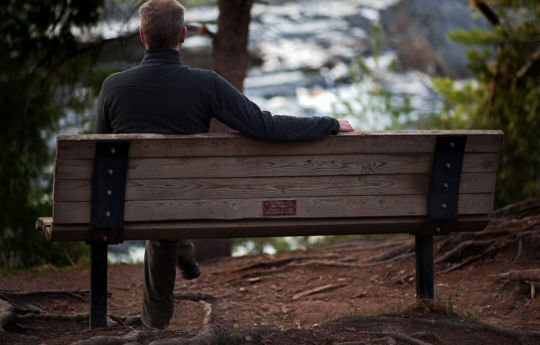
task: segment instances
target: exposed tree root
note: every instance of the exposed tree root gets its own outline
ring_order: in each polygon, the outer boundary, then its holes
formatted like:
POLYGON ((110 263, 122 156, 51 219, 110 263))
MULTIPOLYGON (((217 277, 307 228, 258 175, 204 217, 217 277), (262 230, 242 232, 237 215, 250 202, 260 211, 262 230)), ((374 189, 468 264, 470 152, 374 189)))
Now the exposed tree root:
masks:
POLYGON ((224 283, 229 284, 236 283, 236 282, 245 280, 246 279, 253 278, 257 277, 257 278, 266 276, 271 275, 272 275, 286 271, 290 268, 287 267, 283 267, 283 268, 268 270, 261 270, 250 272, 243 274, 239 277, 231 278, 224 283))
POLYGON ((493 251, 487 250, 479 254, 468 258, 460 262, 449 267, 442 272, 444 273, 448 273, 461 268, 490 254, 493 251))
POLYGON ((522 232, 517 235, 518 241, 518 250, 515 257, 513 261, 517 263, 524 262, 528 262, 538 260, 540 256, 538 252, 538 248, 540 248, 540 230, 530 230, 522 232))
MULTIPOLYGON (((253 272, 249 272, 237 277, 228 280, 226 283, 234 283, 249 278, 271 275, 285 271, 293 267, 323 266, 332 267, 355 268, 363 268, 376 266, 393 262, 409 258, 416 254, 413 252, 408 252, 413 248, 410 243, 408 244, 402 245, 399 251, 400 255, 393 254, 393 257, 381 261, 371 262, 360 264, 351 263, 342 261, 349 261, 349 258, 342 259, 338 261, 320 260, 321 256, 301 256, 299 260, 291 260, 295 258, 287 258, 262 262, 262 265, 257 263, 234 270, 233 272, 239 272, 260 267, 276 267, 275 263, 283 267, 271 270, 261 270, 253 272), (309 260, 302 262, 296 262, 294 261, 309 260)), ((334 254, 322 256, 322 258, 339 258, 339 256, 334 254)))
POLYGON ((39 313, 43 312, 43 309, 31 304, 25 304, 17 302, 14 298, 7 296, 0 295, 0 300, 6 301, 10 304, 15 308, 15 312, 22 313, 39 313))
MULTIPOLYGON (((352 317, 348 317, 335 321, 336 324, 346 326, 344 325, 359 324, 366 325, 365 331, 369 331, 367 324, 372 325, 394 325, 399 322, 400 327, 407 328, 413 327, 419 329, 440 329, 447 328, 460 329, 467 328, 473 332, 486 331, 501 336, 512 338, 522 344, 537 344, 540 340, 540 333, 527 331, 508 329, 495 326, 442 319, 429 319, 413 318, 409 317, 405 318, 399 318, 380 316, 356 316, 352 317)), ((444 341, 437 335, 432 332, 424 333, 423 332, 410 334, 411 337, 424 339, 424 342, 431 341, 438 345, 444 345, 444 341), (430 335, 435 336, 434 339, 430 339, 430 335)), ((393 332, 374 333, 381 335, 402 334, 404 331, 393 332)))
MULTIPOLYGON (((404 243, 404 241, 391 241, 393 242, 378 244, 379 245, 367 246, 363 246, 353 245, 345 246, 342 248, 335 246, 331 247, 334 249, 339 248, 340 253, 352 251, 361 251, 374 250, 386 248, 389 248, 397 246, 402 246, 404 243)), ((409 242, 411 241, 406 241, 409 242)))
POLYGON ((36 297, 51 296, 49 295, 67 296, 75 298, 83 302, 87 302, 80 295, 88 295, 90 291, 83 291, 77 290, 69 291, 55 290, 33 291, 28 291, 24 292, 5 290, 0 290, 0 300, 4 300, 8 302, 15 308, 15 312, 20 313, 33 313, 38 314, 46 312, 44 310, 32 304, 19 302, 18 300, 22 298, 36 297))
POLYGON ((187 300, 198 301, 204 300, 205 301, 210 301, 215 300, 215 296, 214 296, 210 294, 195 292, 175 292, 174 294, 174 298, 177 299, 187 300))
POLYGON ((332 261, 312 260, 300 263, 292 263, 288 265, 294 267, 319 266, 342 267, 347 268, 363 268, 377 266, 393 262, 404 259, 409 258, 415 255, 415 253, 405 253, 387 260, 377 262, 373 262, 362 264, 344 263, 342 262, 332 261))
POLYGON ((413 336, 413 337, 427 340, 431 340, 434 341, 440 345, 446 345, 446 344, 436 333, 424 332, 417 332, 411 335, 413 336))
POLYGON ((461 233, 452 234, 443 239, 439 245, 435 246, 435 253, 444 253, 449 251, 453 249, 463 242, 471 240, 475 236, 474 233, 466 232, 461 233))
POLYGON ((228 340, 228 335, 226 331, 222 326, 217 323, 212 323, 205 327, 195 336, 191 338, 176 338, 153 341, 150 345, 208 345, 225 344, 227 338, 228 340))
MULTIPOLYGON (((434 237, 441 240, 434 246, 434 253, 438 256, 434 262, 438 267, 440 272, 447 273, 460 269, 469 264, 485 257, 512 246, 516 247, 517 251, 513 261, 527 263, 538 261, 540 257, 538 249, 540 245, 540 230, 536 229, 540 226, 540 198, 535 198, 505 207, 492 214, 498 218, 492 218, 487 228, 483 232, 460 233, 453 233, 446 237, 434 237)), ((396 282, 403 283, 415 275, 414 270, 399 277, 396 282)))
POLYGON ((461 243, 456 247, 448 252, 444 255, 433 262, 436 264, 438 264, 450 261, 455 261, 462 257, 463 252, 467 249, 474 247, 486 247, 492 244, 494 241, 484 241, 470 240, 461 243))
POLYGON ((529 269, 527 270, 515 271, 511 271, 496 275, 500 278, 517 281, 521 281, 540 282, 540 269, 529 269))
POLYGON ((154 331, 149 331, 135 330, 123 336, 98 336, 82 340, 80 340, 70 344, 71 345, 114 345, 135 344, 139 344, 139 340, 140 340, 156 332, 154 331))
POLYGON ((432 345, 434 344, 430 343, 420 340, 414 338, 408 335, 400 333, 395 333, 391 332, 393 333, 385 333, 385 335, 389 336, 392 338, 404 343, 412 345, 432 345))
MULTIPOLYGON (((285 258, 271 260, 261 261, 242 267, 236 269, 232 271, 233 273, 240 272, 256 268, 267 267, 273 267, 285 265, 295 261, 307 260, 316 259, 320 259, 321 255, 302 255, 300 256, 293 256, 285 258)), ((322 256, 322 258, 331 258, 336 259, 340 257, 339 255, 335 254, 329 254, 322 256)))
MULTIPOLYGON (((240 276, 228 280, 226 283, 231 283, 244 280, 245 279, 270 275, 286 271, 292 267, 323 266, 353 268, 360 268, 376 266, 382 264, 410 257, 415 253, 406 253, 387 260, 367 263, 368 264, 358 264, 350 263, 348 262, 357 259, 350 257, 342 258, 338 261, 316 260, 321 258, 321 256, 302 256, 301 260, 309 260, 304 262, 293 262, 298 260, 289 260, 292 258, 287 258, 273 261, 285 266, 277 269, 269 270, 260 270, 246 273, 240 276)), ((259 267, 261 265, 255 264, 233 271, 235 272, 242 271, 255 267, 259 267)), ((322 258, 334 258, 339 259, 338 255, 333 254, 322 256, 322 258)), ((269 262, 265 262, 263 266, 272 267, 276 266, 269 264, 269 262)))
POLYGON ((37 297, 53 295, 69 296, 77 299, 81 299, 80 295, 81 296, 88 296, 90 291, 86 290, 73 290, 69 291, 59 290, 46 290, 30 291, 22 292, 7 290, 0 290, 0 298, 4 297, 9 298, 37 297))
POLYGON ((70 315, 50 314, 34 314, 30 315, 23 315, 17 316, 17 321, 34 320, 50 320, 67 321, 71 321, 76 322, 89 320, 89 314, 78 314, 70 315))
POLYGON ((388 340, 387 336, 382 338, 378 338, 367 341, 351 341, 335 343, 332 345, 379 345, 379 344, 383 345, 387 345, 388 344, 388 340))
MULTIPOLYGON (((379 333, 378 335, 382 335, 383 337, 371 340, 365 341, 352 341, 335 343, 334 345, 359 345, 392 344, 396 344, 395 340, 399 341, 400 343, 404 343, 412 345, 434 345, 433 343, 420 340, 415 338, 415 335, 422 334, 422 336, 425 332, 416 333, 412 336, 400 333, 388 332, 383 333, 379 333)), ((436 345, 444 345, 444 341, 436 345)))
MULTIPOLYGON (((151 342, 151 345, 211 345, 224 343, 228 336, 227 332, 222 326, 215 322, 211 304, 201 300, 199 302, 202 306, 205 313, 203 321, 203 326, 197 335, 191 338, 174 338, 158 340, 151 342)), ((71 345, 117 345, 140 344, 139 341, 156 334, 161 331, 141 330, 135 330, 123 336, 98 336, 72 343, 71 345)), ((123 320, 121 317, 111 316, 112 319, 118 322, 123 320)))
POLYGON ((320 266, 335 267, 352 268, 357 268, 373 266, 375 266, 371 264, 367 264, 367 265, 362 264, 344 263, 336 261, 313 260, 310 260, 305 262, 299 263, 292 263, 288 265, 291 267, 297 267, 320 266))
POLYGON ((511 204, 494 211, 492 215, 495 217, 505 217, 510 215, 515 216, 518 218, 524 218, 532 214, 537 216, 540 212, 540 198, 533 198, 525 200, 512 204, 511 204))
POLYGON ((109 313, 108 317, 119 325, 126 327, 134 327, 141 326, 143 325, 142 320, 140 316, 122 316, 110 315, 109 313))
POLYGON ((404 253, 411 252, 409 251, 414 250, 415 246, 414 243, 404 243, 381 254, 370 258, 367 262, 376 262, 376 263, 385 261, 386 260, 391 259, 395 257, 404 253))
POLYGON ((16 318, 15 313, 14 307, 12 305, 5 301, 0 300, 0 345, 3 345, 5 342, 5 327, 14 322, 15 318, 16 318))
POLYGON ((153 341, 150 345, 212 345, 225 343, 228 338, 228 333, 222 326, 215 322, 211 304, 200 300, 205 312, 205 315, 203 321, 203 327, 196 336, 189 338, 176 338, 153 341))

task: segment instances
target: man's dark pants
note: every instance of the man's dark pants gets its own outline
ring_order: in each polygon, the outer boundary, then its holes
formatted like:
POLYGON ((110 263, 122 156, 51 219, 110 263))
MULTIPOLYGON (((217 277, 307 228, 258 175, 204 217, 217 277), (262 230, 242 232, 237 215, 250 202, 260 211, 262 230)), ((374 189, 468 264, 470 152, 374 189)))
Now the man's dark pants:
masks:
POLYGON ((163 328, 167 326, 172 316, 174 308, 174 288, 176 273, 176 266, 181 267, 182 264, 194 258, 194 247, 192 241, 188 240, 168 241, 170 240, 147 240, 144 263, 144 276, 142 320, 146 326, 158 328, 163 328))

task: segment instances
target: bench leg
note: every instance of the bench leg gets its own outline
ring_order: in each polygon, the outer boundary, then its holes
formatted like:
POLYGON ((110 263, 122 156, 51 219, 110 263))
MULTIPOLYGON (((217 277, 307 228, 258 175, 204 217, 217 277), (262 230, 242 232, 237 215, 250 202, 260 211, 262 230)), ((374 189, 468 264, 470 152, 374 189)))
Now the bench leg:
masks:
POLYGON ((90 330, 107 326, 107 243, 95 243, 90 245, 91 249, 90 259, 91 261, 90 304, 90 330))
POLYGON ((416 294, 418 299, 429 299, 433 300, 434 296, 434 284, 433 251, 433 236, 422 236, 416 235, 415 238, 416 260, 416 294))

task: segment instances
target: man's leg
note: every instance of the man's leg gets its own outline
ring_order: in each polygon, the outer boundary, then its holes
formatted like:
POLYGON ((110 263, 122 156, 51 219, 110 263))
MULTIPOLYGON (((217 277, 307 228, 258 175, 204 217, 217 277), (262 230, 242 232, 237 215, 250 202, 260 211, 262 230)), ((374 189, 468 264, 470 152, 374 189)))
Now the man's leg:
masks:
POLYGON ((174 308, 174 299, 173 294, 175 281, 177 249, 177 241, 157 240, 147 240, 144 263, 144 279, 143 296, 142 321, 146 326, 158 328, 165 328, 168 324, 172 316, 174 308))
POLYGON ((177 261, 177 265, 182 272, 182 278, 189 280, 194 279, 200 276, 200 270, 199 266, 196 261, 194 251, 194 246, 192 240, 182 240, 184 239, 178 241, 177 261))

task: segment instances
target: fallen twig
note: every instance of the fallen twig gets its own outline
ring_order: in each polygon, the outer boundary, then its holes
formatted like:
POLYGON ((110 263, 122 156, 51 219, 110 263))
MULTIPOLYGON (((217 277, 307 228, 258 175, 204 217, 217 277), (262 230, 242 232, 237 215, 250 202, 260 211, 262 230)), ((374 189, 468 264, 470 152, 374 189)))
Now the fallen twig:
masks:
POLYGON ((295 294, 292 298, 293 301, 305 296, 312 295, 314 294, 336 289, 344 286, 347 284, 329 284, 308 290, 298 293, 295 294))

